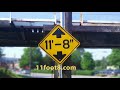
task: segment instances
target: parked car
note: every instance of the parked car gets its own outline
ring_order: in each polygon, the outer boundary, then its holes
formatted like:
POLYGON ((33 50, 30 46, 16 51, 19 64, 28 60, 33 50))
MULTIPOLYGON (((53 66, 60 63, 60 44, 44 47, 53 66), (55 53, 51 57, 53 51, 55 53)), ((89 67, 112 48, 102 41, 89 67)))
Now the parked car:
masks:
POLYGON ((113 75, 117 75, 120 74, 120 70, 118 69, 114 70, 112 72, 113 75))
POLYGON ((113 71, 114 70, 108 69, 110 70, 103 70, 97 71, 96 70, 95 75, 99 75, 97 74, 102 75, 111 75, 113 71))
POLYGON ((111 75, 113 71, 114 70, 108 69, 110 70, 103 70, 103 74, 107 75, 111 75))
POLYGON ((32 72, 29 70, 21 70, 21 74, 30 74, 32 72))

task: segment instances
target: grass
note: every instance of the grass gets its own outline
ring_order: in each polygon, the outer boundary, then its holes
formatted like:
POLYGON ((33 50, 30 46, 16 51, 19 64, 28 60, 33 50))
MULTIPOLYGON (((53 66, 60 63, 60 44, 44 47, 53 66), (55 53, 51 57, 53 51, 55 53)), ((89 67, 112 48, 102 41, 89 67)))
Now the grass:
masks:
POLYGON ((29 76, 21 75, 17 75, 21 78, 32 78, 29 76))
POLYGON ((4 68, 0 68, 0 78, 22 78, 22 77, 13 73, 9 70, 7 70, 4 68))
POLYGON ((106 77, 108 75, 102 74, 96 74, 96 76, 106 77))
POLYGON ((0 68, 0 78, 32 78, 29 76, 22 75, 18 75, 14 73, 13 73, 9 70, 7 70, 4 68, 0 68))
POLYGON ((113 76, 110 78, 120 78, 120 76, 113 76))
POLYGON ((72 75, 93 75, 94 73, 94 71, 92 70, 75 70, 77 71, 72 71, 72 75))

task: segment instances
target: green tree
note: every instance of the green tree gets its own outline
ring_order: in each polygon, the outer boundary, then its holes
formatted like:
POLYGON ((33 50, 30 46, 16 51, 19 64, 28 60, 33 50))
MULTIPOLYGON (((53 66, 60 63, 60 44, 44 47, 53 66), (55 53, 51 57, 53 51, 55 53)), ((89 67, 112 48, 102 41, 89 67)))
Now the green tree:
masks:
POLYGON ((103 69, 107 69, 106 68, 108 64, 107 60, 104 56, 101 60, 95 60, 95 68, 99 70, 103 69))
POLYGON ((75 65, 77 69, 80 69, 81 68, 80 64, 81 60, 81 54, 79 49, 77 49, 72 53, 71 57, 72 65, 75 65))
POLYGON ((102 69, 106 69, 106 68, 108 64, 107 60, 104 56, 101 61, 101 67, 102 69))
POLYGON ((95 60, 95 67, 100 67, 101 65, 101 60, 95 60))
POLYGON ((44 57, 43 58, 44 65, 53 66, 55 62, 51 59, 53 58, 51 58, 47 55, 44 57))
POLYGON ((85 52, 83 55, 82 62, 81 60, 81 65, 82 69, 89 70, 93 70, 95 66, 95 63, 92 57, 92 54, 88 52, 85 52))
POLYGON ((109 65, 119 66, 120 68, 120 49, 112 49, 112 53, 107 57, 109 65))
POLYGON ((97 70, 101 70, 101 60, 97 60, 93 61, 95 62, 95 69, 97 70))
POLYGON ((32 48, 26 48, 24 49, 24 53, 21 58, 20 65, 20 67, 25 68, 23 67, 29 66, 30 62, 31 59, 31 68, 35 68, 36 66, 36 65, 40 64, 44 64, 43 63, 42 57, 43 59, 42 54, 39 48, 34 47, 32 48), (31 55, 30 53, 31 51, 31 55))

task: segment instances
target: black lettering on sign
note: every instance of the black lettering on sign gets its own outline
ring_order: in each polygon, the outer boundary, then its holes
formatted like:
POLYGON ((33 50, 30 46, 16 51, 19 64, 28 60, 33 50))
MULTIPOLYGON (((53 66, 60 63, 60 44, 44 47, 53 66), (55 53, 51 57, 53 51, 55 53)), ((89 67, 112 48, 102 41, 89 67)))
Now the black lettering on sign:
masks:
POLYGON ((62 45, 58 43, 59 44, 54 44, 57 45, 62 45))
POLYGON ((62 35, 65 35, 64 31, 63 33, 59 28, 51 35, 56 35, 56 38, 61 38, 62 35))
POLYGON ((52 46, 53 40, 47 40, 45 41, 46 47, 46 49, 52 49, 52 46))
POLYGON ((56 55, 52 55, 58 60, 61 61, 66 55, 67 54, 62 54, 62 51, 58 51, 56 55))
POLYGON ((73 39, 68 40, 66 39, 64 40, 63 41, 63 48, 67 49, 70 48, 70 43, 73 43, 73 39))

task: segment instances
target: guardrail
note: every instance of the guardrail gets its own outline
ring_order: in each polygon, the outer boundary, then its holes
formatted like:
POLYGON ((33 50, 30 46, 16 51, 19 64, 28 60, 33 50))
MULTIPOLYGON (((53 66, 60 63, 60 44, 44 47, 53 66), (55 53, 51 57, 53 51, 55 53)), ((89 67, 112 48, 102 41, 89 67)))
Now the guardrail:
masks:
MULTIPOLYGON (((11 18, 0 18, 0 21, 9 21, 9 23, 11 19, 11 21, 24 22, 42 22, 55 23, 55 19, 33 19, 21 18, 22 19, 13 18, 9 19, 11 18)), ((120 24, 120 21, 105 21, 101 20, 103 21, 99 20, 84 20, 83 23, 99 23, 112 24, 120 24)), ((72 20, 72 23, 79 23, 82 21, 78 20, 72 20)), ((60 23, 60 20, 57 20, 57 23, 60 23)))

